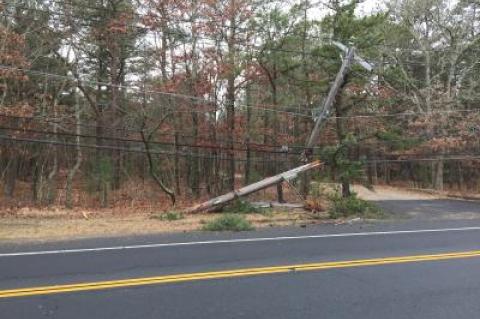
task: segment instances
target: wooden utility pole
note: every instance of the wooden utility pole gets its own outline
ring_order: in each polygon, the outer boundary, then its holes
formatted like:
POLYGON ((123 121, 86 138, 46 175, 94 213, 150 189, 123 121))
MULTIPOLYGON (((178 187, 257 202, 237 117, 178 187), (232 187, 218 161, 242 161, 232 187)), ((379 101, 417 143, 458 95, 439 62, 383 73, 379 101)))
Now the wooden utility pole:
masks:
POLYGON ((315 126, 309 138, 306 143, 306 148, 302 155, 302 159, 306 162, 310 161, 310 158, 313 153, 313 148, 317 143, 317 139, 322 127, 329 115, 332 107, 335 101, 335 99, 344 83, 346 76, 350 70, 351 66, 355 62, 361 66, 366 70, 370 72, 373 70, 373 66, 355 53, 355 48, 353 47, 349 48, 343 44, 335 41, 331 41, 332 44, 344 52, 346 56, 344 60, 333 84, 323 104, 322 112, 315 120, 315 126))
MULTIPOLYGON (((345 59, 344 59, 340 69, 336 76, 335 80, 329 91, 328 95, 324 101, 322 110, 315 120, 315 125, 308 139, 307 139, 305 148, 301 156, 301 161, 304 163, 310 162, 313 154, 313 149, 317 142, 318 137, 323 126, 330 113, 336 97, 345 80, 345 78, 350 69, 355 57, 355 52, 354 48, 348 48, 345 59)), ((309 192, 310 178, 309 174, 304 174, 302 178, 302 195, 306 198, 309 192)))
POLYGON ((194 206, 190 208, 185 211, 187 213, 196 213, 196 212, 212 210, 213 208, 221 206, 226 204, 236 199, 258 191, 281 183, 296 178, 298 174, 320 166, 321 166, 321 162, 317 161, 293 169, 271 177, 265 179, 260 181, 233 191, 218 197, 209 200, 201 204, 194 206))
MULTIPOLYGON (((321 113, 315 120, 315 125, 309 138, 306 143, 306 147, 302 155, 302 159, 305 165, 298 167, 277 175, 267 178, 255 183, 233 191, 218 197, 209 200, 203 203, 190 208, 185 211, 187 213, 193 213, 201 211, 207 211, 223 205, 235 199, 258 191, 272 186, 277 185, 277 190, 279 197, 279 201, 283 199, 281 183, 297 177, 298 174, 320 166, 322 164, 318 161, 308 163, 313 155, 313 148, 316 144, 318 136, 325 121, 328 117, 337 96, 345 81, 345 79, 354 61, 355 61, 369 71, 373 70, 371 65, 366 62, 355 54, 355 48, 348 48, 342 44, 335 42, 331 42, 347 54, 344 60, 333 84, 323 104, 323 108, 321 113)), ((308 175, 304 174, 305 175, 308 182, 308 175)), ((306 184, 304 179, 304 186, 306 184)))
POLYGON ((350 68, 353 63, 355 55, 355 51, 354 48, 349 48, 345 58, 338 73, 332 86, 331 87, 326 99, 324 101, 322 111, 318 116, 315 121, 315 125, 306 143, 305 149, 302 154, 302 160, 306 162, 310 161, 313 154, 313 148, 317 143, 318 136, 324 124, 330 113, 336 97, 345 80, 345 78, 350 69, 350 68))

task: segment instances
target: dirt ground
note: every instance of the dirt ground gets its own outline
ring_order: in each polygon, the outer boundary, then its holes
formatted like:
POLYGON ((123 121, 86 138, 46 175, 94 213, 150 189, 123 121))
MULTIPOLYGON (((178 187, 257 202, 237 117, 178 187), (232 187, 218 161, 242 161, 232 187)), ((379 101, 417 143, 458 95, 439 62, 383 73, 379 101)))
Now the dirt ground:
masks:
MULTIPOLYGON (((0 211, 0 242, 9 242, 50 241, 80 238, 163 233, 184 232, 199 230, 206 224, 220 214, 188 214, 182 219, 174 221, 163 220, 157 217, 161 214, 159 210, 139 209, 133 211, 108 209, 98 210, 84 210, 80 209, 68 210, 57 207, 51 208, 21 208, 14 211, 0 211)), ((416 191, 384 186, 379 186, 373 191, 361 186, 354 186, 354 190, 360 198, 375 202, 386 211, 396 213, 399 217, 416 218, 424 218, 451 217, 451 212, 459 211, 456 216, 480 217, 480 209, 477 214, 476 206, 480 207, 477 203, 465 205, 451 200, 445 200, 445 196, 416 191)), ((246 218, 257 228, 278 226, 297 225, 302 225, 332 222, 326 212, 316 214, 302 210, 297 209, 288 211, 270 211, 265 214, 245 214, 246 218)), ((342 223, 341 220, 334 223, 342 223)))
MULTIPOLYGON (((158 213, 141 213, 129 214, 121 216, 107 212, 93 214, 87 211, 78 211, 74 212, 57 209, 49 210, 25 209, 16 216, 0 218, 0 242, 9 242, 52 241, 79 238, 116 236, 127 235, 140 235, 160 233, 186 232, 200 230, 204 224, 219 216, 219 214, 195 214, 183 215, 183 218, 175 221, 161 220, 158 213)), ((277 211, 264 214, 245 214, 246 218, 257 228, 279 226, 311 224, 321 222, 326 219, 326 214, 314 214, 300 210, 292 211, 277 211)))
POLYGON ((446 198, 446 195, 428 193, 424 191, 403 189, 387 186, 375 186, 374 190, 367 189, 366 187, 358 185, 354 185, 353 189, 357 196, 365 200, 372 201, 400 200, 433 200, 437 199, 446 198))

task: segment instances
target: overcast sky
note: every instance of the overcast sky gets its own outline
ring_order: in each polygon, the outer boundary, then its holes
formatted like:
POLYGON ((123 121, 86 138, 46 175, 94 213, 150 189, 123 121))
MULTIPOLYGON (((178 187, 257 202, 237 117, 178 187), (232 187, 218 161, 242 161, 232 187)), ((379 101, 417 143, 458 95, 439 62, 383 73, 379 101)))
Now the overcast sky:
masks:
MULTIPOLYGON (((384 2, 386 1, 378 0, 366 0, 358 6, 357 10, 357 14, 361 16, 366 15, 368 15, 374 12, 378 12, 380 10, 384 7, 384 2)), ((328 11, 325 7, 319 4, 317 8, 313 8, 310 13, 311 17, 314 18, 319 18, 324 16, 328 11)))

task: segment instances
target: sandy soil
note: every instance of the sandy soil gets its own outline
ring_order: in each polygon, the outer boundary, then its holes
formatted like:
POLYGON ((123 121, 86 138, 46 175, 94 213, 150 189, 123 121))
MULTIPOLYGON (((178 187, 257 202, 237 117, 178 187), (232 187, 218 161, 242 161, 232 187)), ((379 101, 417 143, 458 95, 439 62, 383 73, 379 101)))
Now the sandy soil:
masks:
POLYGON ((355 193, 356 192, 359 197, 365 200, 374 201, 397 200, 431 200, 438 199, 446 197, 441 195, 435 194, 431 194, 424 192, 417 191, 397 188, 388 186, 377 186, 372 190, 360 185, 356 185, 352 187, 355 193))
MULTIPOLYGON (((161 220, 157 218, 158 214, 137 214, 122 216, 107 213, 99 214, 91 214, 87 211, 73 213, 69 211, 64 213, 60 210, 41 210, 29 209, 16 216, 0 218, 0 242, 8 242, 51 241, 77 238, 100 237, 128 235, 143 235, 148 234, 182 232, 200 230, 204 224, 219 216, 219 214, 200 214, 184 215, 183 219, 173 221, 161 220)), ((279 211, 266 214, 245 214, 246 218, 257 228, 279 226, 308 224, 321 222, 325 220, 327 214, 313 214, 299 210, 288 212, 279 211)))
MULTIPOLYGON (((166 233, 200 230, 204 224, 219 216, 219 214, 196 214, 184 215, 184 218, 176 221, 161 220, 154 217, 159 215, 159 212, 146 209, 138 209, 132 212, 125 210, 67 210, 57 207, 43 209, 29 208, 23 208, 12 211, 0 211, 0 242, 52 241, 79 238, 166 233)), ((361 186, 354 186, 353 188, 360 198, 381 203, 389 203, 385 207, 390 210, 404 213, 410 217, 423 216, 424 211, 432 211, 432 205, 439 201, 443 196, 385 186, 377 186, 373 191, 361 186)), ((327 213, 313 214, 299 209, 288 211, 277 211, 266 214, 248 214, 244 216, 258 228, 276 226, 297 225, 331 222, 327 218, 327 213)), ((328 191, 332 186, 327 184, 322 191, 328 191)), ((468 208, 464 213, 471 213, 472 209, 468 208)), ((441 207, 447 206, 440 202, 441 207)))

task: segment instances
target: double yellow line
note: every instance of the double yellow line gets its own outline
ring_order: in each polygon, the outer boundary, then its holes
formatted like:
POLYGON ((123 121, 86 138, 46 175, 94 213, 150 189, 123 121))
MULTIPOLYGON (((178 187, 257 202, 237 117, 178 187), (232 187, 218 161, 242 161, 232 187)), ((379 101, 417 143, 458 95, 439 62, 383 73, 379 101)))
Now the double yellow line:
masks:
POLYGON ((116 288, 132 287, 159 284, 176 283, 203 280, 241 277, 294 272, 356 267, 417 262, 435 261, 467 258, 480 257, 480 250, 472 251, 439 254, 407 256, 356 260, 312 263, 269 267, 249 268, 231 270, 181 274, 119 280, 91 282, 72 284, 34 287, 6 290, 0 290, 0 298, 5 298, 42 295, 84 291, 91 291, 116 288))

